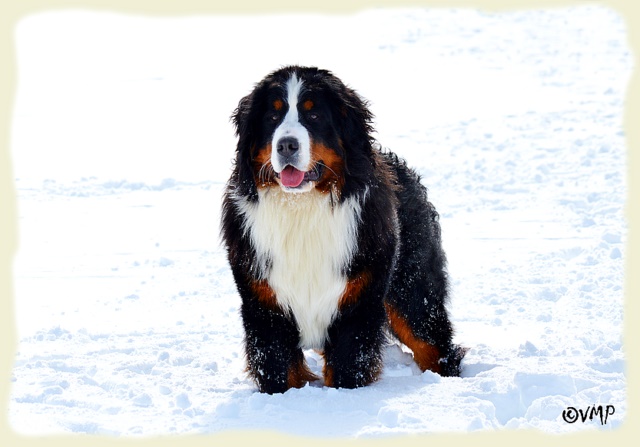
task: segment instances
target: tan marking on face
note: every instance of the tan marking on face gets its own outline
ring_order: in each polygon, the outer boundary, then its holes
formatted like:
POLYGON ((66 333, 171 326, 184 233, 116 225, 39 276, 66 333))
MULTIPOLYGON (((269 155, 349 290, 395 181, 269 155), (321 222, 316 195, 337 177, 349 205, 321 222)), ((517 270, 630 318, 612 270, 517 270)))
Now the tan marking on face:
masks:
POLYGON ((271 166, 271 156, 272 148, 271 143, 267 143, 266 145, 258 149, 253 149, 252 159, 252 163, 254 175, 254 179, 258 188, 277 186, 274 172, 271 166))
POLYGON ((311 100, 306 100, 303 104, 303 109, 306 111, 308 111, 312 109, 314 105, 313 101, 311 100))
POLYGON ((280 111, 283 107, 284 104, 282 100, 278 99, 273 102, 273 106, 276 111, 280 111))
POLYGON ((324 172, 322 176, 316 183, 316 189, 324 193, 330 193, 332 190, 339 195, 344 185, 344 160, 333 150, 322 144, 311 142, 311 157, 316 163, 321 161, 324 165, 324 172))

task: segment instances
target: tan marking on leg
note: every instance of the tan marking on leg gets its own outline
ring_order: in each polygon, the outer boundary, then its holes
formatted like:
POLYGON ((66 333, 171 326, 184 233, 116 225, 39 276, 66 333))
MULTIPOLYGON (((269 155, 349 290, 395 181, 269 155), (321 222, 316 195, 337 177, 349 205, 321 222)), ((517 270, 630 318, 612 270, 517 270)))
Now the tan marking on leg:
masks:
POLYGON ((438 361, 441 357, 439 349, 425 341, 417 338, 404 318, 389 304, 385 302, 388 320, 393 331, 400 341, 412 350, 414 355, 414 359, 422 371, 430 370, 437 373, 442 372, 438 361))
POLYGON ((365 271, 348 280, 344 291, 339 301, 338 306, 339 309, 357 302, 363 290, 371 281, 371 274, 367 271, 365 271))
POLYGON ((256 297, 261 303, 267 307, 272 309, 279 308, 275 293, 269 285, 266 280, 261 280, 257 281, 251 281, 250 286, 252 291, 256 297))
POLYGON ((311 372, 305 362, 303 356, 301 359, 290 366, 288 372, 287 384, 289 388, 301 388, 307 383, 313 381, 318 380, 318 377, 311 372))
POLYGON ((328 387, 334 387, 333 368, 330 366, 326 365, 326 359, 324 368, 323 366, 324 385, 328 387))

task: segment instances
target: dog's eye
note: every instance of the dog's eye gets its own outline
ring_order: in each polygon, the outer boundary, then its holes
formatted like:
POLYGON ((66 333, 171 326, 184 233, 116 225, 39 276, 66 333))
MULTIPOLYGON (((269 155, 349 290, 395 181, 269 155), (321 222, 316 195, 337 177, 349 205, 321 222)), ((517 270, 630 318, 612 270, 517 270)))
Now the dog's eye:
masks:
POLYGON ((318 120, 319 117, 317 113, 309 113, 308 115, 308 119, 312 121, 314 121, 318 120))
POLYGON ((277 113, 271 113, 268 115, 268 119, 273 122, 277 121, 279 118, 279 114, 277 113))

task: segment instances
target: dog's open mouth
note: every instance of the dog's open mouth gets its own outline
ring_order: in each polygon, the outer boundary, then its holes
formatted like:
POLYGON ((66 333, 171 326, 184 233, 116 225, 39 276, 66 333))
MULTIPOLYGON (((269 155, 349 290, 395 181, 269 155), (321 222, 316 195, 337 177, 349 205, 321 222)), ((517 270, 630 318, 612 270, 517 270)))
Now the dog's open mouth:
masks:
POLYGON ((310 170, 306 172, 299 170, 293 166, 287 165, 280 173, 275 175, 279 178, 282 185, 288 188, 297 188, 304 182, 311 182, 319 180, 322 174, 324 167, 322 163, 318 163, 310 170))

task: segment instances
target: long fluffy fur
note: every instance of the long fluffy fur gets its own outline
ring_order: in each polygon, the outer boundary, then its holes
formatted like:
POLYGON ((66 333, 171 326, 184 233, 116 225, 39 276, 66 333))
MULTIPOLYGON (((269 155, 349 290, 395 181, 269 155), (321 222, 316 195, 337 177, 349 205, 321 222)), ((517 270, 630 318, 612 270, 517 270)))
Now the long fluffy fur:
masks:
POLYGON ((413 350, 418 366, 449 376, 458 375, 465 350, 452 344, 453 329, 447 313, 448 288, 445 256, 441 246, 438 216, 418 175, 393 153, 381 151, 372 137, 372 116, 365 100, 328 71, 310 67, 287 66, 268 75, 239 104, 232 117, 238 136, 235 165, 224 194, 221 231, 242 304, 241 313, 245 331, 245 350, 248 372, 263 393, 282 392, 317 378, 306 368, 302 348, 320 349, 324 357, 324 385, 351 388, 368 385, 379 377, 382 367, 382 351, 388 331, 413 350), (316 181, 304 184, 306 193, 285 192, 272 165, 275 128, 283 117, 284 107, 299 107, 300 123, 309 134, 313 172, 322 174, 316 181), (303 82, 298 105, 293 103, 285 88, 292 75, 303 82), (307 108, 316 116, 305 115, 307 108))

